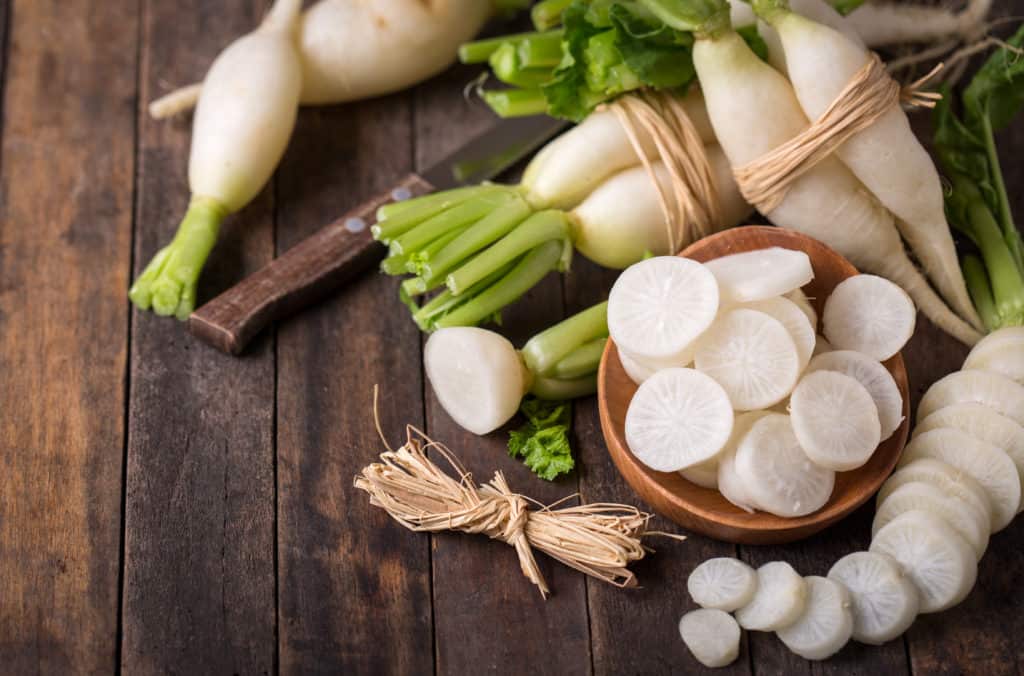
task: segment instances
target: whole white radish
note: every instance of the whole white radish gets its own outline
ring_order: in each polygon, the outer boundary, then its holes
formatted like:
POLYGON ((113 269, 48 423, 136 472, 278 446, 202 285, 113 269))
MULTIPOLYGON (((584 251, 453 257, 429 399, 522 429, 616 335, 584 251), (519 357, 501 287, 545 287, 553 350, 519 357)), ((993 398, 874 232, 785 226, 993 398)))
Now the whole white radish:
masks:
POLYGON ((908 482, 888 494, 885 499, 879 502, 872 525, 872 534, 876 533, 883 527, 903 513, 917 509, 922 510, 940 518, 950 526, 971 545, 979 561, 988 546, 991 523, 988 514, 971 503, 946 494, 940 489, 928 483, 922 482, 908 482))
POLYGON ((850 592, 853 621, 852 637, 859 642, 877 645, 883 644, 903 634, 911 625, 916 618, 920 604, 919 593, 913 582, 904 572, 900 564, 889 555, 876 552, 855 552, 844 557, 835 563, 828 573, 828 577, 844 585, 850 592))
MULTIPOLYGON (((946 217, 942 185, 934 163, 914 134, 899 103, 894 101, 891 108, 870 126, 858 132, 837 148, 836 154, 860 180, 897 218, 897 225, 926 271, 949 303, 963 318, 976 327, 983 326, 968 293, 946 217)), ((872 56, 865 47, 835 30, 789 10, 787 0, 753 0, 755 11, 778 31, 785 51, 788 75, 804 112, 812 119, 819 119, 872 56)))
POLYGON ((866 389, 876 405, 880 424, 880 435, 883 440, 889 438, 899 427, 903 420, 903 402, 902 395, 891 373, 876 360, 856 351, 844 350, 833 350, 820 354, 812 359, 807 368, 807 373, 823 370, 842 373, 855 379, 866 389))
POLYGON ((687 589, 692 599, 703 608, 710 608, 731 612, 749 604, 753 599, 758 586, 757 573, 751 566, 735 558, 721 557, 706 560, 694 569, 687 580, 687 589))
POLYGON ((815 464, 836 471, 848 471, 864 465, 872 456, 880 441, 880 425, 877 407, 867 389, 855 379, 842 373, 830 371, 815 371, 802 378, 791 395, 789 407, 793 430, 802 449, 815 464))
MULTIPOLYGON (((899 2, 865 2, 847 16, 844 23, 862 37, 869 47, 914 43, 931 44, 953 37, 967 43, 978 39, 985 31, 986 19, 994 0, 968 0, 960 11, 952 9, 945 3, 933 5, 921 5, 899 2)), ((794 10, 802 13, 795 0, 792 4, 794 10)))
POLYGON ((197 280, 217 237, 222 219, 250 202, 270 178, 285 149, 295 123, 301 81, 301 66, 295 42, 301 0, 277 0, 259 29, 233 42, 216 58, 206 76, 194 119, 189 167, 190 206, 172 242, 157 253, 130 290, 129 297, 141 309, 153 308, 158 315, 173 315, 184 321, 195 306, 197 280))
POLYGON ((919 405, 917 416, 919 420, 924 420, 935 411, 957 403, 975 402, 986 406, 1024 426, 1024 386, 998 374, 976 370, 965 370, 949 374, 933 384, 926 392, 919 405))
POLYGON ((806 607, 803 613, 793 624, 777 630, 776 634, 791 651, 807 660, 824 660, 838 652, 851 638, 854 624, 850 594, 843 584, 832 579, 818 576, 807 576, 805 580, 808 592, 806 607))
POLYGON ((910 297, 903 289, 886 279, 872 275, 861 274, 846 279, 839 283, 827 299, 822 317, 823 333, 833 347, 842 350, 853 350, 867 355, 879 361, 884 361, 896 355, 913 335, 916 323, 916 310, 910 297))
POLYGON ((724 256, 709 261, 705 264, 712 272, 718 282, 723 305, 754 302, 786 294, 810 282, 815 275, 808 255, 804 252, 778 247, 763 249, 724 256))
POLYGON ((806 581, 787 562, 775 561, 763 565, 757 569, 757 589, 752 600, 736 612, 736 618, 740 626, 748 630, 765 631, 774 631, 790 625, 800 617, 806 607, 808 592, 806 581))
POLYGON ((681 619, 679 625, 680 636, 696 659, 705 666, 712 668, 727 666, 738 658, 741 634, 740 628, 735 619, 724 611, 713 609, 701 609, 686 613, 681 619))
POLYGON ((945 495, 966 502, 987 515, 991 524, 995 510, 992 501, 984 487, 969 474, 943 461, 928 457, 921 457, 898 469, 884 482, 876 497, 878 505, 900 487, 909 483, 926 483, 940 490, 945 495))

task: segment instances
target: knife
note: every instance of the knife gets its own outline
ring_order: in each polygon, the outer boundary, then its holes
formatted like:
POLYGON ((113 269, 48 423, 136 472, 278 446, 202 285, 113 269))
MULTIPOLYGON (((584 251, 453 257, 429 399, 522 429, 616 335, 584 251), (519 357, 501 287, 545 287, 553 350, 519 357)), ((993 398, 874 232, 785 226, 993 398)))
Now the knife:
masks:
POLYGON ((568 122, 544 116, 504 119, 422 173, 410 173, 389 189, 341 216, 242 281, 194 311, 189 318, 188 329, 194 336, 227 353, 238 355, 253 337, 269 324, 283 319, 332 293, 354 276, 381 261, 387 248, 373 240, 370 232, 377 208, 386 203, 494 178, 531 153, 566 127, 568 122))

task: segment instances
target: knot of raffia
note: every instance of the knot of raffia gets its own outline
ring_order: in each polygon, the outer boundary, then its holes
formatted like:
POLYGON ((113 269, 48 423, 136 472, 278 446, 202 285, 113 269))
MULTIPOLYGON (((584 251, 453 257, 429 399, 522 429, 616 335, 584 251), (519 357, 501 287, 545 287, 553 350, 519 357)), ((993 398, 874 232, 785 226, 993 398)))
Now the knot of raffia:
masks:
POLYGON ((380 461, 367 466, 354 478, 355 487, 368 493, 372 505, 382 508, 409 530, 435 532, 449 530, 483 534, 512 545, 516 550, 523 574, 546 596, 550 592, 532 552, 537 549, 568 566, 621 587, 636 586, 636 577, 626 566, 645 555, 647 551, 641 543, 651 516, 631 506, 616 504, 595 504, 556 508, 557 503, 545 506, 511 490, 501 472, 496 472, 492 480, 480 486, 474 484, 471 476, 445 446, 431 440, 419 430, 408 427, 406 445, 380 454, 380 461), (455 471, 456 477, 442 471, 426 454, 427 449, 444 457, 455 471))
POLYGON ((872 124, 893 107, 902 103, 919 107, 934 107, 942 95, 935 92, 923 91, 923 86, 943 68, 941 64, 925 76, 905 87, 901 87, 887 72, 879 57, 873 53, 870 59, 858 72, 821 116, 801 133, 752 162, 734 169, 734 175, 741 193, 747 201, 764 214, 768 214, 780 205, 793 182, 832 153, 849 138, 872 124))

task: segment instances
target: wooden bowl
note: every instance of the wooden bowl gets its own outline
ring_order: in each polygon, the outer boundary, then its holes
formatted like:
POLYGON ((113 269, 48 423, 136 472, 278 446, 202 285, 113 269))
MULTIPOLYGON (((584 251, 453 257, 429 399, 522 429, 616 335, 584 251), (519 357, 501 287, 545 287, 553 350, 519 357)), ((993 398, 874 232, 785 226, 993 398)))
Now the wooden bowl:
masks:
MULTIPOLYGON (((750 514, 729 503, 719 492, 692 484, 679 474, 654 471, 642 464, 630 451, 625 439, 624 422, 628 405, 637 389, 622 367, 614 341, 609 340, 601 362, 598 378, 599 410, 603 433, 611 456, 619 471, 640 497, 658 512, 687 529, 721 540, 746 544, 778 544, 806 538, 843 518, 869 499, 893 470, 905 445, 909 429, 909 391, 906 370, 900 353, 885 363, 902 393, 904 419, 899 429, 880 445, 867 464, 855 470, 837 474, 834 490, 827 504, 815 513, 800 518, 784 518, 761 512, 750 514)), ((858 273, 849 262, 824 244, 796 232, 769 226, 748 226, 724 231, 694 243, 679 255, 703 262, 725 255, 771 247, 782 247, 806 252, 811 260, 816 277, 803 289, 821 316, 826 297, 839 282, 858 273)))

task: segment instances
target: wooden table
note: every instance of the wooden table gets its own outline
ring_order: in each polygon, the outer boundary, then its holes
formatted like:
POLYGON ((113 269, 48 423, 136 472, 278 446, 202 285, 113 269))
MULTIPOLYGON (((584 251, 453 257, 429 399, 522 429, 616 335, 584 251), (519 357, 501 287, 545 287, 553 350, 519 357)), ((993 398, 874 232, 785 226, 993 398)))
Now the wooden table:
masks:
MULTIPOLYGON (((0 0, 5 28, 0 220, 0 671, 7 674, 50 673, 301 674, 315 673, 698 673, 675 628, 680 615, 691 608, 684 580, 695 564, 714 555, 738 555, 754 564, 786 557, 804 574, 824 574, 837 557, 868 545, 871 507, 810 541, 786 547, 748 548, 693 537, 685 543, 655 541, 658 551, 636 567, 642 589, 620 590, 541 560, 555 594, 546 602, 521 575, 511 547, 476 537, 412 534, 393 523, 352 487, 353 475, 382 449, 371 418, 372 387, 380 383, 383 430, 395 442, 410 423, 449 443, 481 479, 501 468, 516 488, 547 502, 578 491, 586 501, 636 501, 605 454, 593 401, 582 402, 574 412, 579 471, 554 485, 539 480, 505 454, 503 434, 479 439, 459 430, 440 409, 421 375, 421 336, 396 298, 396 280, 369 273, 336 297, 260 338, 241 359, 224 356, 190 338, 182 324, 129 308, 128 283, 176 226, 187 202, 188 121, 155 122, 144 113, 145 103, 176 85, 196 80, 223 44, 258 23, 265 0, 107 0, 0 0)), ((201 295, 208 299, 411 168, 422 168, 494 121, 481 105, 462 96, 473 71, 457 68, 415 90, 359 104, 303 110, 291 146, 271 186, 229 223, 202 280, 201 295)), ((815 666, 794 657, 771 635, 749 634, 734 673, 1019 673, 1024 670, 1024 521, 993 537, 973 594, 957 609, 920 619, 905 638, 880 648, 851 644, 833 660, 815 666)), ((571 276, 550 278, 507 314, 516 340, 601 298, 614 276, 579 260, 571 276)), ((958 367, 966 351, 923 321, 906 353, 916 399, 933 380, 958 367)), ((1020 124, 1001 145, 1011 186, 1024 186, 1024 129, 1020 124)), ((1000 3, 1000 12, 1024 14, 1024 1, 1000 3)), ((1024 219, 1024 193, 1014 192, 1016 214, 1024 219)))

